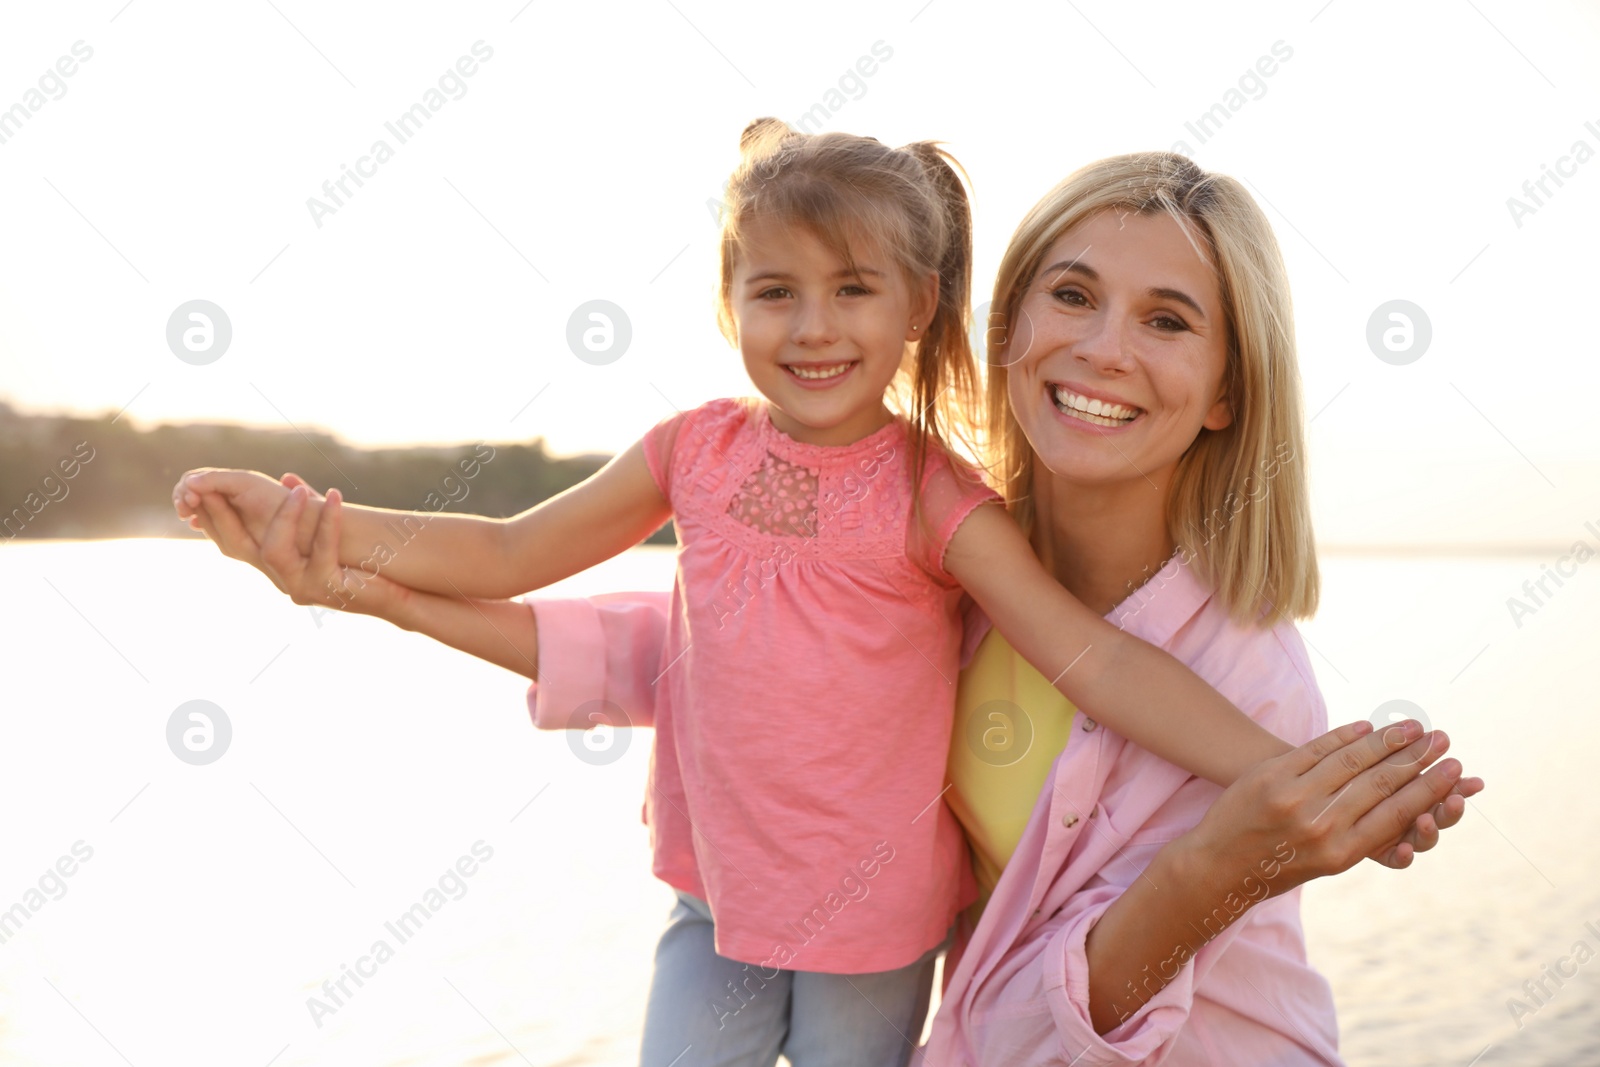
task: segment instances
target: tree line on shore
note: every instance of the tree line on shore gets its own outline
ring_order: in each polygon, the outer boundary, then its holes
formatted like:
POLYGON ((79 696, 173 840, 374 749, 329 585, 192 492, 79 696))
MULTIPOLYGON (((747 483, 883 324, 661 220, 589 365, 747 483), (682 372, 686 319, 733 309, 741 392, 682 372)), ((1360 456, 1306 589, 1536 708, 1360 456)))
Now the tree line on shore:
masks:
MULTIPOLYGON (((138 536, 199 536, 177 520, 171 505, 171 489, 183 471, 202 466, 246 468, 278 476, 293 470, 321 491, 336 485, 351 503, 414 511, 450 511, 508 517, 568 488, 599 470, 609 456, 551 457, 542 441, 358 449, 327 433, 255 428, 230 424, 163 424, 141 429, 122 419, 22 413, 0 401, 0 541, 22 538, 104 538, 138 536)), ((651 543, 673 544, 670 524, 650 538, 651 543)))

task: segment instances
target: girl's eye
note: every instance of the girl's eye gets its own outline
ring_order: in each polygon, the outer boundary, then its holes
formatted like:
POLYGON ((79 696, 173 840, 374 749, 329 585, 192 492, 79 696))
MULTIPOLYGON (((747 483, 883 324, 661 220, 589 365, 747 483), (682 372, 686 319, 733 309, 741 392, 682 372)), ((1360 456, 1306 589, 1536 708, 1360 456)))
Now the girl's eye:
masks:
POLYGON ((862 286, 853 284, 842 287, 840 291, 850 295, 865 295, 870 293, 870 290, 862 286))
POLYGON ((1080 290, 1074 287, 1063 287, 1052 291, 1053 296, 1070 306, 1087 306, 1087 296, 1080 290))
POLYGON ((783 287, 774 287, 762 291, 758 296, 758 299, 766 300, 766 299, 789 295, 789 291, 783 287))

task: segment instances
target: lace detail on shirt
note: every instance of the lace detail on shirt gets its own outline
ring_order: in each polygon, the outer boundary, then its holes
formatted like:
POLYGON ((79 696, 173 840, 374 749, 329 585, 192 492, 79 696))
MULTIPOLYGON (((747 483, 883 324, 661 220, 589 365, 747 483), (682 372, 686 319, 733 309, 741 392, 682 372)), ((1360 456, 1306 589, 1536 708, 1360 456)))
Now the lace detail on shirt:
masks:
POLYGON ((742 481, 731 500, 726 513, 744 526, 762 535, 833 540, 842 538, 861 543, 880 538, 897 536, 906 502, 897 487, 901 458, 887 441, 873 453, 865 453, 822 470, 766 450, 758 467, 742 481))
POLYGON ((745 479, 731 500, 728 514, 750 528, 768 535, 799 537, 815 537, 817 532, 817 504, 819 492, 819 471, 766 452, 760 466, 745 479))

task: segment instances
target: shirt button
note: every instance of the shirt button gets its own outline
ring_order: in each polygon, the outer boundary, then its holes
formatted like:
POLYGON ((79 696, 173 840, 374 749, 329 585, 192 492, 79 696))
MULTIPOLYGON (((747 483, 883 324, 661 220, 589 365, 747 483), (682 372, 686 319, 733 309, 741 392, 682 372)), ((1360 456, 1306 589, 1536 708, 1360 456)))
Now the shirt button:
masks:
POLYGON ((1063 815, 1061 822, 1064 827, 1071 828, 1075 826, 1079 820, 1078 814, 1073 813, 1068 813, 1063 815))
POLYGON ((1083 721, 1083 730, 1086 732, 1091 732, 1096 728, 1097 724, 1095 721, 1086 717, 1083 721))

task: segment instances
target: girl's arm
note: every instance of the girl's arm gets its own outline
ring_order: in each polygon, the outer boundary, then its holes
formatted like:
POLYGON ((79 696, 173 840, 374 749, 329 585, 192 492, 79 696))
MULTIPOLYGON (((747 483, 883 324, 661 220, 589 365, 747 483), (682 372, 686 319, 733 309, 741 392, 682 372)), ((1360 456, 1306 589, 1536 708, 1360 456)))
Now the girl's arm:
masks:
MULTIPOLYGON (((368 577, 380 573, 415 590, 454 596, 500 599, 537 589, 600 563, 645 539, 670 517, 670 506, 651 476, 640 441, 580 484, 512 518, 414 512, 346 505, 343 532, 336 560, 368 577)), ((205 469, 186 473, 174 493, 180 516, 202 493, 220 494, 237 510, 247 531, 259 541, 290 490, 275 480, 257 472, 205 469)))
POLYGON ((944 564, 1018 653, 1053 683, 1069 700, 1134 743, 1189 772, 1223 786, 1231 785, 1248 767, 1289 751, 1291 746, 1250 719, 1171 655, 1109 623, 1067 592, 1041 565, 1019 527, 1000 506, 979 506, 959 525, 946 550, 944 564))

